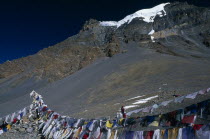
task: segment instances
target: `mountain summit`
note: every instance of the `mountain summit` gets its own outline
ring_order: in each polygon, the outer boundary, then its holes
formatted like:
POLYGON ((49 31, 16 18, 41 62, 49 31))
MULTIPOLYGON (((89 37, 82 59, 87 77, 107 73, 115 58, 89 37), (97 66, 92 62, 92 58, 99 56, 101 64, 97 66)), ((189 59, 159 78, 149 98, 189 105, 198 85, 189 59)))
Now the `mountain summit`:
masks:
POLYGON ((140 10, 138 11, 133 14, 127 16, 123 19, 117 22, 115 21, 104 21, 99 23, 103 26, 114 26, 119 27, 124 24, 127 23, 129 24, 132 20, 136 18, 140 18, 144 21, 149 23, 150 22, 154 22, 154 18, 157 16, 160 16, 161 17, 166 15, 166 13, 164 9, 164 8, 167 4, 171 4, 169 3, 164 3, 166 4, 161 4, 154 7, 150 9, 146 9, 140 10))
POLYGON ((0 65, 0 116, 3 116, 30 104, 30 100, 28 100, 29 93, 33 90, 35 90, 44 96, 46 103, 53 109, 63 114, 79 117, 94 117, 110 115, 114 113, 118 110, 120 104, 127 104, 127 99, 141 95, 147 95, 159 92, 165 92, 169 96, 173 93, 187 93, 205 88, 210 84, 210 61, 210 8, 198 7, 184 3, 175 2, 162 4, 150 9, 144 9, 130 15, 119 21, 99 21, 92 19, 86 22, 78 34, 67 39, 53 46, 44 49, 33 55, 12 61, 8 61, 0 65))

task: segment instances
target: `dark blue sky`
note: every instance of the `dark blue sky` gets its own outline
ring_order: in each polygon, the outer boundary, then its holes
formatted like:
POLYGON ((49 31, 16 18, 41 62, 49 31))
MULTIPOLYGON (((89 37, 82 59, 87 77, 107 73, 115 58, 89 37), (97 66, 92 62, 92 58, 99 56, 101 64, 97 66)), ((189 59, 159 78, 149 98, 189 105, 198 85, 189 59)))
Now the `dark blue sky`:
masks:
MULTIPOLYGON (((44 48, 55 44, 75 34, 79 31, 86 20, 92 18, 103 21, 112 20, 119 20, 123 18, 127 15, 137 11, 138 10, 146 8, 149 8, 161 3, 170 1, 172 0, 1 0, 0 3, 0 63, 10 60, 22 57, 33 54, 44 48)), ((188 0, 188 2, 198 6, 210 7, 210 0, 188 0)))

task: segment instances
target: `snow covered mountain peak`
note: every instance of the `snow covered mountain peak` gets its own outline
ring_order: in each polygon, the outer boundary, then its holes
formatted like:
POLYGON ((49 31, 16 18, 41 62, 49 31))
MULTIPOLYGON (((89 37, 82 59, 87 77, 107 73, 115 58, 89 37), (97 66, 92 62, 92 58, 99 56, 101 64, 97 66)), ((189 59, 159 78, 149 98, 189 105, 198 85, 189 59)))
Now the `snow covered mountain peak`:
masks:
POLYGON ((156 15, 159 15, 161 17, 166 15, 166 13, 164 9, 164 6, 168 4, 171 4, 169 3, 162 3, 164 4, 160 4, 152 8, 148 9, 143 9, 138 11, 133 14, 127 16, 123 19, 119 21, 104 21, 100 22, 100 25, 103 26, 116 26, 117 28, 126 23, 130 23, 134 18, 138 17, 142 17, 143 19, 143 21, 148 22, 154 22, 154 19, 156 15))

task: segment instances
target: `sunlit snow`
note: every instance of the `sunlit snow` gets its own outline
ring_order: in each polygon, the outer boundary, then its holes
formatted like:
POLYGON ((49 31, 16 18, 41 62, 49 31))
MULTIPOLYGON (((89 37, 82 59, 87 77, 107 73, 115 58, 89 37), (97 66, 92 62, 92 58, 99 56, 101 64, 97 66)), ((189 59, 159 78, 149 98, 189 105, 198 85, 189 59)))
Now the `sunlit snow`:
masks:
POLYGON ((147 34, 151 36, 151 38, 152 42, 155 42, 154 37, 155 36, 152 36, 155 32, 153 28, 152 30, 147 34))
POLYGON ((155 42, 154 37, 152 35, 151 38, 152 42, 155 42))
POLYGON ((128 109, 131 108, 139 106, 137 105, 128 105, 130 106, 125 106, 124 109, 128 109))
POLYGON ((148 34, 149 35, 151 35, 155 32, 153 28, 148 34))
POLYGON ((146 95, 141 95, 143 96, 138 96, 125 100, 126 101, 132 100, 138 98, 145 96, 146 95))
POLYGON ((134 105, 137 104, 147 103, 148 101, 158 97, 158 95, 154 96, 143 99, 137 100, 134 104, 133 102, 134 105))
POLYGON ((138 11, 133 14, 127 16, 123 19, 117 22, 118 21, 104 21, 100 22, 100 25, 105 26, 114 26, 118 27, 125 23, 130 23, 134 18, 138 17, 142 17, 143 19, 143 21, 148 22, 154 22, 154 19, 156 15, 159 15, 161 17, 166 15, 166 13, 164 9, 164 6, 168 4, 171 4, 169 3, 165 3, 158 5, 150 9, 143 9, 138 11))

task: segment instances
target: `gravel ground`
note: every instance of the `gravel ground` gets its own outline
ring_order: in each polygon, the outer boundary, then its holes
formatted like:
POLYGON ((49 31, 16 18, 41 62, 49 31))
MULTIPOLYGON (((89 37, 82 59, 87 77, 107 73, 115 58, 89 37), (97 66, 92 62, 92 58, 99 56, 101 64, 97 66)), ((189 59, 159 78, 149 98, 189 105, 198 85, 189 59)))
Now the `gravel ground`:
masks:
MULTIPOLYGON (((210 72, 210 64, 209 60, 192 58, 187 58, 172 56, 155 52, 154 50, 136 47, 136 44, 130 44, 123 49, 127 49, 127 53, 118 54, 111 58, 106 59, 102 59, 66 78, 51 84, 48 86, 39 90, 34 90, 42 95, 46 104, 53 110, 63 115, 79 118, 94 118, 108 116, 114 116, 121 106, 122 105, 129 105, 133 103, 125 100, 134 97, 144 95, 149 96, 155 95, 156 91, 165 93, 159 95, 165 95, 166 99, 175 93, 180 94, 188 94, 209 87, 210 83, 210 72)), ((29 94, 26 94, 5 103, 0 103, 0 116, 4 116, 27 106, 30 104, 29 94)), ((144 104, 140 105, 144 107, 144 104)), ((158 98, 162 100, 164 99, 158 98)))
MULTIPOLYGON (((132 45, 128 48, 128 52, 124 54, 119 54, 111 58, 106 59, 102 59, 72 75, 62 80, 49 85, 45 88, 36 91, 42 95, 45 102, 51 109, 63 115, 79 118, 89 118, 106 117, 110 116, 111 118, 115 117, 117 112, 122 105, 127 106, 131 105, 138 100, 157 95, 160 96, 146 103, 138 105, 137 107, 126 110, 126 112, 145 107, 161 102, 172 99, 174 94, 183 95, 191 93, 210 87, 210 76, 206 76, 210 74, 210 64, 208 60, 202 59, 177 57, 158 53, 152 50, 134 47, 132 45), (126 101, 129 99, 137 96, 141 96, 144 95, 143 97, 126 101)), ((29 99, 29 94, 12 99, 12 102, 0 103, 0 117, 13 112, 30 104, 32 100, 29 99)), ((168 106, 157 109, 154 114, 164 113, 188 106, 210 98, 210 94, 205 95, 200 95, 193 100, 189 99, 185 99, 182 103, 178 104, 172 103, 168 106)), ((0 137, 1 138, 22 138, 20 139, 29 138, 39 138, 36 132, 32 133, 20 132, 12 129, 11 131, 0 137)), ((143 116, 148 115, 148 113, 139 113, 132 116, 143 116)))

